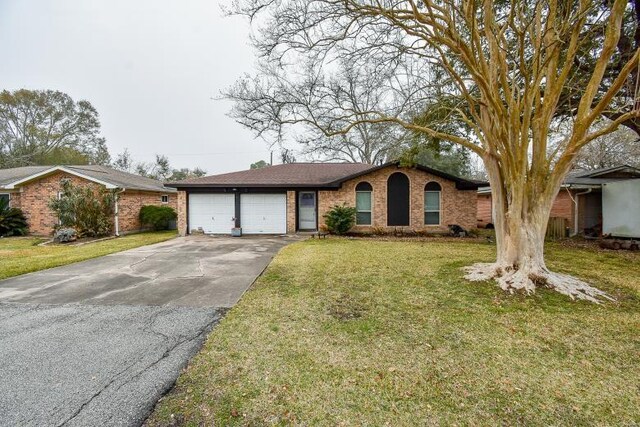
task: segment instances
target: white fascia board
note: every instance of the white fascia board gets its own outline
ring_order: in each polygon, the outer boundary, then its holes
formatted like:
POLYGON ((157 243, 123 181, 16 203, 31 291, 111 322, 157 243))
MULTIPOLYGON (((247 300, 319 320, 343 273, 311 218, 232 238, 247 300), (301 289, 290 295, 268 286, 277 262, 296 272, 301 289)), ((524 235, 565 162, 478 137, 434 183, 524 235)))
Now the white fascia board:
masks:
POLYGON ((113 184, 81 173, 65 167, 60 166, 56 166, 49 169, 43 171, 18 180, 11 183, 6 186, 7 189, 15 189, 15 187, 22 184, 36 179, 50 174, 56 172, 60 171, 97 183, 103 185, 108 189, 115 189, 120 188, 113 184))

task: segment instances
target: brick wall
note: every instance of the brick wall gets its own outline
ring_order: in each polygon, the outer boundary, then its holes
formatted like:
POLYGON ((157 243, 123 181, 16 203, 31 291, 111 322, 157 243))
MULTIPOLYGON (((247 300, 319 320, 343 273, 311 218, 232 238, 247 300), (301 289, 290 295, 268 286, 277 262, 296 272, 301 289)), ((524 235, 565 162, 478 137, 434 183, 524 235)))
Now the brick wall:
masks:
POLYGON ((297 228, 296 223, 296 191, 287 191, 287 234, 294 234, 297 228))
POLYGON ((489 223, 493 223, 492 214, 492 197, 490 193, 488 194, 478 194, 477 207, 477 219, 479 228, 483 228, 489 223))
POLYGON ((147 192, 130 190, 127 190, 119 195, 119 213, 118 211, 120 233, 124 234, 144 230, 139 220, 139 213, 142 206, 150 205, 163 206, 169 206, 176 210, 178 206, 178 195, 174 193, 147 192), (161 199, 161 195, 168 195, 168 203, 163 203, 161 199))
POLYGON ((553 202, 550 214, 550 217, 560 217, 566 219, 566 224, 573 232, 574 226, 574 204, 570 190, 565 189, 561 189, 553 202))
POLYGON ((88 185, 96 189, 102 186, 95 183, 91 182, 79 177, 62 172, 57 172, 21 187, 19 199, 20 208, 24 213, 28 221, 30 234, 39 235, 52 235, 55 226, 58 222, 57 216, 48 207, 49 201, 56 196, 62 189, 61 181, 65 179, 69 179, 73 185, 82 186, 88 185))
MULTIPOLYGON (((61 181, 68 178, 74 186, 89 186, 97 190, 104 187, 98 184, 80 177, 62 172, 57 172, 22 186, 19 193, 13 193, 11 197, 11 206, 21 208, 28 221, 30 233, 36 235, 51 235, 58 222, 57 216, 48 207, 49 201, 58 195, 62 188, 61 181)), ((140 230, 138 216, 140 207, 145 204, 152 204, 161 205, 161 194, 169 194, 169 206, 176 208, 177 204, 177 197, 175 193, 161 193, 132 191, 121 194, 119 204, 120 230, 125 233, 140 230)))
MULTIPOLYGON (((574 197, 575 192, 565 189, 561 189, 553 203, 550 214, 550 217, 560 217, 565 219, 568 227, 573 231, 574 225, 574 208, 575 206, 572 197, 574 197)), ((491 210, 491 194, 478 194, 477 210, 478 226, 484 226, 489 222, 492 217, 491 210)))
POLYGON ((374 227, 379 227, 391 230, 398 228, 410 229, 416 231, 448 231, 448 224, 457 224, 467 229, 476 228, 477 204, 476 190, 456 190, 454 182, 417 169, 409 168, 398 168, 394 166, 390 166, 345 182, 338 191, 319 191, 319 226, 324 225, 323 215, 333 206, 345 203, 350 206, 355 206, 355 188, 358 183, 367 181, 373 188, 372 196, 373 200, 372 226, 356 226, 353 231, 367 231, 374 227), (403 172, 410 180, 410 227, 387 227, 387 178, 395 172, 403 172), (428 226, 424 224, 424 189, 426 184, 433 181, 441 185, 441 217, 439 226, 428 226))
POLYGON ((184 236, 188 233, 187 226, 187 195, 186 191, 178 191, 177 196, 177 215, 178 213, 177 225, 178 231, 180 236, 184 236))

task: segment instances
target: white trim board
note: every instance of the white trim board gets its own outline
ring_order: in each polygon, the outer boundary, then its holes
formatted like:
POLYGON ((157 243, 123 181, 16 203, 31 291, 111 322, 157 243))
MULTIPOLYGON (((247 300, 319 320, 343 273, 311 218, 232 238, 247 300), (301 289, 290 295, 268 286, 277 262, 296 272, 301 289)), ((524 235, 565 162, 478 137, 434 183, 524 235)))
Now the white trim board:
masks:
POLYGON ((36 179, 56 172, 64 172, 87 180, 103 185, 108 189, 115 189, 119 188, 118 186, 108 182, 89 176, 68 168, 60 166, 55 166, 51 168, 34 174, 8 184, 5 188, 8 189, 15 189, 15 187, 22 184, 36 179))

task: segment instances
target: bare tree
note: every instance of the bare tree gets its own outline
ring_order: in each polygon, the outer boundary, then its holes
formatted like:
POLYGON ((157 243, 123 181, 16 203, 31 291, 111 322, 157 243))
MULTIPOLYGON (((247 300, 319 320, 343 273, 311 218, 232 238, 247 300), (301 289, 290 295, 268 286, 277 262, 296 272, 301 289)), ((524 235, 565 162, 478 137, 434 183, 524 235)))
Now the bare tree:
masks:
MULTIPOLYGON (((466 277, 472 280, 495 279, 504 290, 533 292, 538 285, 547 286, 571 297, 596 301, 609 296, 586 283, 570 276, 551 272, 546 266, 544 258, 544 238, 551 206, 564 178, 572 167, 580 150, 594 139, 614 131, 621 123, 639 116, 634 94, 623 106, 617 101, 620 115, 607 126, 594 131, 591 125, 605 112, 637 66, 639 55, 638 49, 623 63, 604 92, 599 88, 615 54, 627 5, 627 0, 615 0, 603 11, 600 0, 504 0, 236 0, 234 12, 262 21, 255 43, 263 58, 284 75, 302 67, 326 67, 338 58, 360 67, 367 64, 385 72, 386 108, 373 107, 370 111, 355 111, 335 102, 321 90, 309 84, 305 102, 293 96, 277 107, 284 110, 282 123, 301 123, 318 127, 328 136, 345 135, 360 124, 394 123, 405 129, 456 143, 471 150, 483 160, 491 185, 496 232, 497 258, 495 263, 469 266, 466 277), (571 131, 555 150, 548 150, 549 140, 548 132, 567 89, 579 98, 572 119, 571 131), (469 128, 469 133, 451 132, 441 125, 445 122, 416 123, 413 119, 438 91, 449 99, 445 121, 457 123, 457 129, 469 128), (579 54, 596 34, 601 41, 597 48, 597 59, 589 70, 589 78, 569 82, 579 54)), ((262 100, 247 100, 258 109, 262 100)))
POLYGON ((125 148, 121 153, 117 154, 116 158, 111 165, 116 169, 127 172, 132 172, 135 166, 133 159, 128 149, 125 148))
POLYGON ((407 133, 398 127, 391 127, 383 123, 357 122, 349 133, 327 134, 326 129, 348 124, 342 116, 344 109, 363 116, 374 110, 381 110, 390 106, 386 84, 390 76, 382 69, 338 60, 326 71, 315 61, 286 73, 268 63, 262 63, 260 75, 252 78, 245 77, 224 93, 227 97, 235 101, 231 114, 237 121, 268 141, 272 145, 280 144, 289 136, 303 146, 302 154, 327 160, 342 160, 374 164, 385 160, 389 153, 406 141, 407 133), (314 105, 313 120, 291 119, 295 109, 310 107, 312 102, 321 101, 322 105, 314 105), (339 105, 341 109, 332 109, 333 105, 339 105))
MULTIPOLYGON (((611 133, 597 138, 581 150, 576 159, 575 168, 587 170, 606 168, 624 165, 640 168, 640 142, 638 134, 627 127, 621 127, 616 131, 611 133)), ((608 120, 598 124, 597 129, 607 125, 608 120)))

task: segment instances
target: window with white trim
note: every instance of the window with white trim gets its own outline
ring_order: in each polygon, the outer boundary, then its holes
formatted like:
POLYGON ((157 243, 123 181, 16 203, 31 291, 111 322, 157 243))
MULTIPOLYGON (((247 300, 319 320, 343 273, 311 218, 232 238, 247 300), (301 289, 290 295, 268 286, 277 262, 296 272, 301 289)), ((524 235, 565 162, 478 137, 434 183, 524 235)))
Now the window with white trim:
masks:
POLYGON ((0 200, 4 201, 8 207, 10 204, 10 197, 9 193, 0 193, 0 200))
POLYGON ((356 225, 372 225, 372 186, 367 182, 361 182, 356 187, 356 225))
POLYGON ((167 195, 162 195, 161 198, 161 202, 164 203, 168 203, 169 201, 169 196, 167 195))
POLYGON ((430 182, 425 185, 424 200, 424 221, 425 225, 440 225, 441 221, 441 186, 435 182, 430 182))

